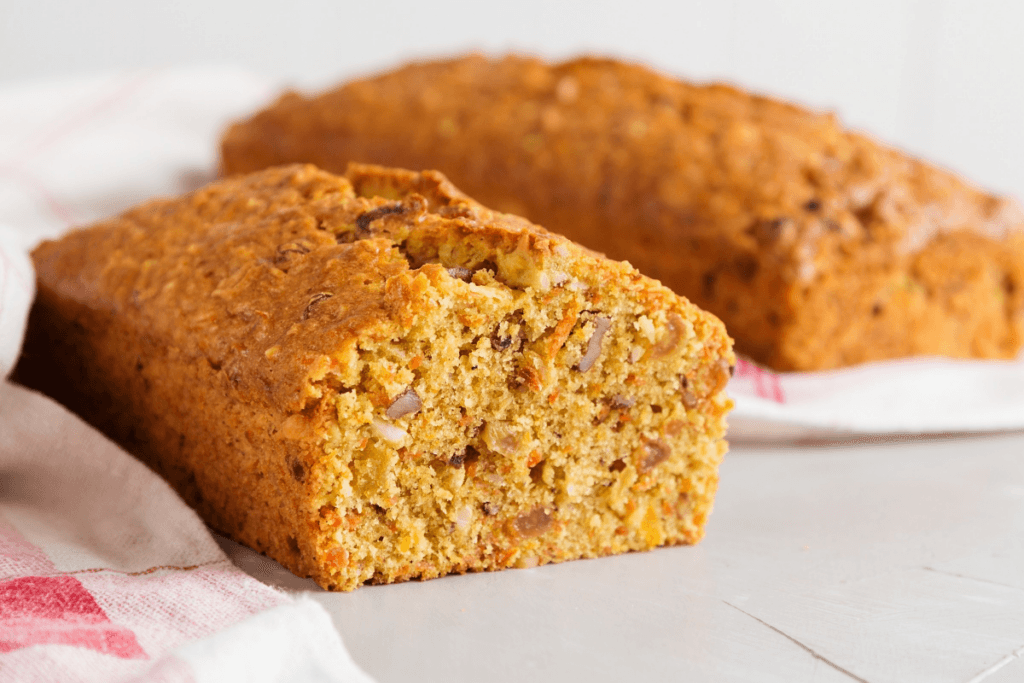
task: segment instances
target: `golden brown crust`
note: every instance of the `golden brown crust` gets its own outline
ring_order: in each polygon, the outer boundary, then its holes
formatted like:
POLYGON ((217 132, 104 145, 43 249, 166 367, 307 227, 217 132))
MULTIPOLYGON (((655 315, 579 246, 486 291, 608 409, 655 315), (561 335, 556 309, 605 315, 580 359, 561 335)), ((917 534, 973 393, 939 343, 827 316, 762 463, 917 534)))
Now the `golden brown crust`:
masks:
POLYGON ((230 173, 301 160, 338 170, 350 160, 442 169, 461 187, 489 205, 522 214, 595 249, 628 261, 723 318, 742 351, 779 369, 819 369, 913 354, 938 354, 966 357, 1013 357, 1024 339, 1024 218, 1016 204, 979 191, 950 174, 843 129, 835 118, 721 85, 695 86, 638 67, 608 60, 582 59, 554 65, 515 56, 493 61, 477 55, 447 61, 413 64, 382 76, 356 81, 312 99, 286 93, 275 105, 227 131, 223 144, 223 170, 230 173), (969 264, 945 257, 951 250, 964 254, 969 264))
POLYGON ((722 323, 623 264, 609 261, 517 217, 493 212, 462 195, 441 175, 353 165, 342 178, 305 166, 291 166, 221 181, 181 198, 152 201, 108 221, 41 245, 34 253, 40 288, 17 378, 65 402, 164 475, 211 526, 331 588, 598 555, 699 540, 713 499, 728 403, 722 392, 733 357, 722 323))

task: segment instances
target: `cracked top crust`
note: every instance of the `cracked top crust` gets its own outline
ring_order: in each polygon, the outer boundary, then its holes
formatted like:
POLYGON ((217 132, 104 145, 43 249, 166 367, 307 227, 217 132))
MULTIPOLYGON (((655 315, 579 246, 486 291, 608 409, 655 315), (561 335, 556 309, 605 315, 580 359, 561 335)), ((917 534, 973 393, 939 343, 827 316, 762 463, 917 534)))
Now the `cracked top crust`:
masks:
POLYGON ((357 339, 389 340, 416 323, 418 298, 433 280, 452 277, 451 271, 491 268, 497 279, 514 288, 550 289, 584 258, 589 277, 620 278, 654 298, 677 299, 667 289, 638 275, 629 265, 608 260, 520 218, 491 211, 460 193, 437 171, 419 173, 352 164, 343 178, 307 165, 292 165, 220 181, 180 198, 151 201, 120 216, 39 246, 33 256, 42 281, 48 282, 57 295, 128 318, 134 318, 156 338, 170 339, 175 352, 223 371, 244 394, 296 413, 306 409, 322 395, 321 382, 347 381, 346 357, 355 358, 357 339))
MULTIPOLYGON (((580 205, 613 208, 626 199, 643 198, 645 222, 670 227, 672 233, 694 235, 710 231, 767 252, 792 253, 807 262, 809 253, 852 243, 861 243, 862 258, 885 259, 888 249, 906 253, 921 249, 934 235, 968 229, 995 239, 1024 230, 1024 215, 1017 203, 979 191, 956 176, 844 128, 837 118, 719 84, 697 85, 670 78, 643 67, 605 59, 583 58, 556 64, 518 56, 493 59, 472 55, 455 59, 411 64, 383 75, 356 81, 310 99, 288 92, 271 107, 230 128, 223 141, 225 172, 247 171, 282 162, 309 161, 329 170, 351 158, 461 170, 455 181, 486 204, 514 209, 502 194, 496 163, 514 178, 523 166, 531 168, 540 198, 557 182, 594 196, 580 197, 580 205), (487 178, 474 176, 472 160, 494 139, 504 159, 491 159, 487 178)), ((530 188, 506 187, 510 195, 530 198, 530 188)), ((514 212, 536 219, 535 205, 514 212)))

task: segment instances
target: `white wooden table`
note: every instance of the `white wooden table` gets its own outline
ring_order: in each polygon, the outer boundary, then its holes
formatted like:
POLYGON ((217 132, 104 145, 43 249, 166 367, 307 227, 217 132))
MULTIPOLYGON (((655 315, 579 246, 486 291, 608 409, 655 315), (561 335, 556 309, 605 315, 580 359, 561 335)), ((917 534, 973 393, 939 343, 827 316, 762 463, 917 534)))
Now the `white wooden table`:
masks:
POLYGON ((274 562, 226 540, 222 543, 236 562, 255 577, 291 591, 307 592, 327 608, 355 660, 378 681, 608 681, 639 680, 732 681, 1024 682, 1024 677, 1024 561, 1024 433, 979 437, 822 447, 733 447, 722 468, 720 490, 706 539, 700 545, 543 567, 360 589, 350 594, 331 594, 291 575, 274 562))

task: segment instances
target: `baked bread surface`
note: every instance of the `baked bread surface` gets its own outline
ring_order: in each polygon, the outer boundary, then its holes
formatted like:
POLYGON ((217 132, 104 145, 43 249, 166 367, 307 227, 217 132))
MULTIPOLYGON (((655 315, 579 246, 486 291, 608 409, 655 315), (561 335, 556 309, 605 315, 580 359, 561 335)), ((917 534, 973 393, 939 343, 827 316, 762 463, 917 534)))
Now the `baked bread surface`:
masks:
POLYGON ((782 371, 825 369, 875 360, 921 354, 1004 359, 1016 355, 1024 338, 1024 218, 1017 204, 978 190, 953 175, 843 128, 835 118, 722 85, 695 86, 631 64, 588 58, 552 65, 522 56, 492 59, 474 55, 451 60, 417 63, 310 98, 293 93, 227 131, 222 145, 224 171, 231 174, 299 160, 341 171, 350 160, 440 169, 464 190, 490 206, 526 216, 585 245, 630 263, 723 319, 742 353, 782 371))
POLYGON ((650 279, 517 217, 493 212, 462 195, 441 175, 353 165, 342 178, 308 166, 281 167, 221 181, 180 198, 157 200, 35 249, 39 293, 17 378, 65 402, 163 475, 212 527, 332 589, 468 571, 541 564, 700 540, 716 488, 729 402, 723 391, 735 359, 721 322, 650 279))

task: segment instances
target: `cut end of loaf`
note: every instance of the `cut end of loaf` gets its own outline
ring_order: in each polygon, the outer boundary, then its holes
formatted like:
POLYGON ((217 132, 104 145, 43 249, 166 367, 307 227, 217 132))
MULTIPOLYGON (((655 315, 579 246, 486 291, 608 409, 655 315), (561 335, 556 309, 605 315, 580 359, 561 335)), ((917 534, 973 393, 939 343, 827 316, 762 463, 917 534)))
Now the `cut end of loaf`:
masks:
MULTIPOLYGON (((623 264, 606 261, 548 236, 525 231, 509 238, 475 230, 468 221, 439 228, 414 228, 399 245, 414 267, 387 284, 402 293, 394 319, 401 321, 385 338, 359 341, 321 384, 328 388, 320 403, 332 406, 317 435, 325 455, 317 473, 320 486, 309 511, 317 519, 315 579, 327 588, 349 590, 365 582, 383 583, 469 571, 521 567, 699 541, 715 494, 729 402, 723 391, 734 361, 721 323, 623 264)), ((418 200, 390 189, 389 200, 407 204, 418 200)), ((386 219, 371 229, 387 232, 386 219)))
POLYGON ((519 218, 493 212, 462 195, 440 175, 353 165, 343 178, 306 166, 293 166, 227 179, 177 199, 156 201, 38 248, 34 254, 41 287, 31 327, 32 353, 21 376, 65 402, 161 473, 211 526, 331 589, 517 566, 529 566, 700 540, 714 495, 729 403, 723 392, 735 357, 722 323, 628 265, 601 257, 519 218))

